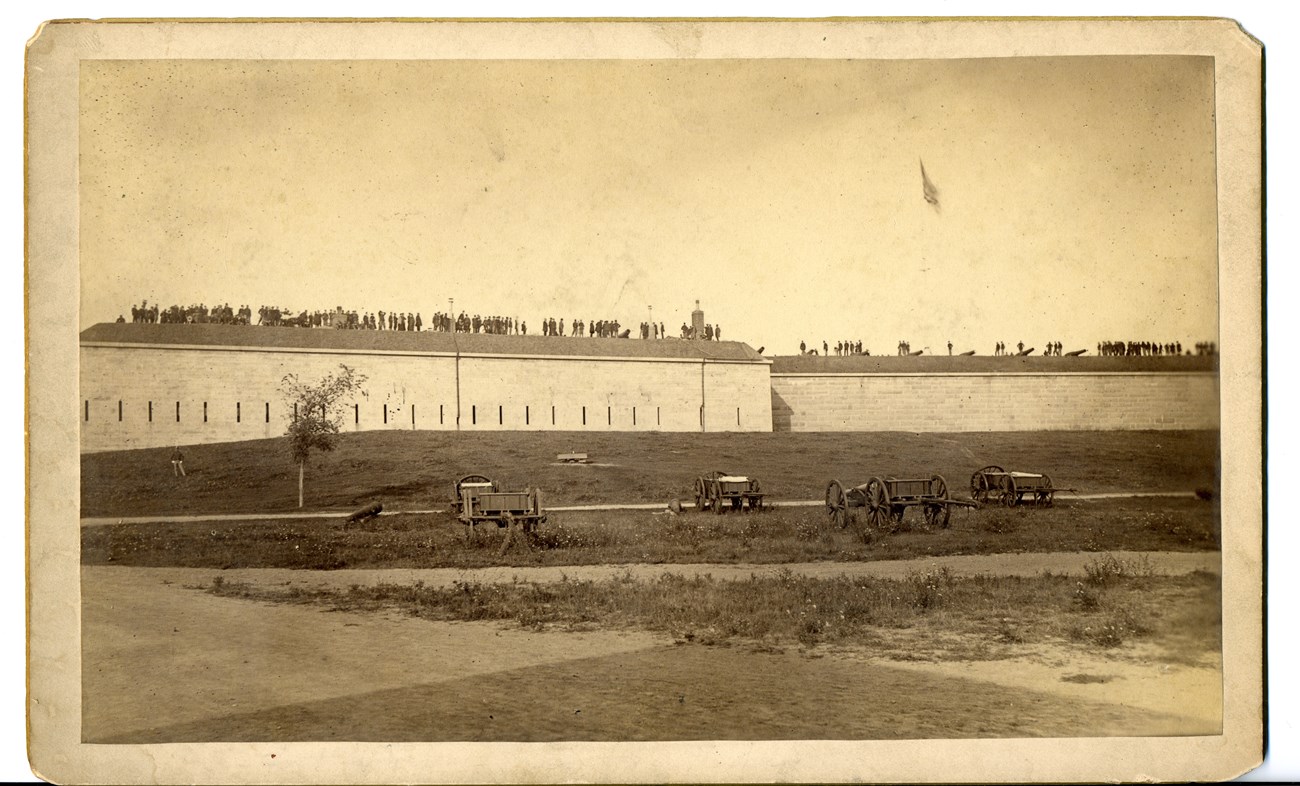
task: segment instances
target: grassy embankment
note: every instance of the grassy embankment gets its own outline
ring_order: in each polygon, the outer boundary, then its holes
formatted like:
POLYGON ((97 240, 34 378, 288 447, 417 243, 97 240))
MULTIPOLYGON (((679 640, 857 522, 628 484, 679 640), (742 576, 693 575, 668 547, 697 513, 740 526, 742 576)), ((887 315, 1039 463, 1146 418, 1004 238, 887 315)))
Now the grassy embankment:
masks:
MULTIPOLYGON (((508 487, 530 485, 544 491, 546 504, 565 505, 606 502, 657 503, 689 498, 695 477, 715 469, 758 477, 772 499, 821 499, 830 478, 854 486, 874 476, 923 477, 942 473, 956 496, 967 493, 971 473, 985 465, 1050 474, 1057 486, 1087 492, 1176 491, 1217 488, 1218 432, 1023 432, 942 434, 884 433, 699 433, 469 432, 391 431, 344 434, 336 451, 316 456, 306 472, 306 504, 315 510, 350 510, 379 500, 391 511, 445 508, 455 478, 481 472, 508 487), (555 455, 569 451, 587 452, 594 465, 560 465, 555 455)), ((89 454, 82 457, 81 514, 88 517, 289 512, 296 510, 297 478, 284 438, 186 447, 187 478, 173 477, 167 448, 89 454)))
POLYGON ((822 561, 860 561, 963 554, 1066 551, 1211 551, 1219 546, 1218 505, 1195 499, 1137 499, 1074 502, 1049 508, 954 510, 949 529, 926 529, 918 510, 908 511, 902 530, 894 534, 872 533, 868 543, 859 524, 835 529, 822 508, 807 507, 718 516, 690 511, 678 516, 646 511, 577 512, 553 513, 531 544, 520 542, 501 554, 503 536, 495 529, 471 541, 463 526, 444 514, 384 516, 359 525, 347 525, 340 519, 94 525, 82 529, 83 564, 225 568, 270 567, 310 569, 463 567, 651 563, 776 563, 822 561))
POLYGON ((558 627, 571 630, 639 628, 670 634, 678 641, 711 645, 747 642, 762 647, 833 645, 870 648, 873 654, 899 659, 996 659, 1015 656, 1045 643, 1108 651, 1134 641, 1147 641, 1164 662, 1196 663, 1220 650, 1219 577, 1201 572, 1179 577, 1155 576, 1147 563, 1104 555, 1089 562, 1084 579, 1047 574, 1036 577, 956 577, 944 567, 914 572, 900 580, 858 577, 808 578, 790 573, 732 581, 667 574, 649 581, 627 576, 610 581, 569 580, 552 583, 482 584, 462 581, 448 588, 390 584, 342 589, 252 587, 215 578, 207 590, 217 595, 263 601, 314 604, 348 612, 398 612, 432 620, 504 620, 529 628, 558 627))

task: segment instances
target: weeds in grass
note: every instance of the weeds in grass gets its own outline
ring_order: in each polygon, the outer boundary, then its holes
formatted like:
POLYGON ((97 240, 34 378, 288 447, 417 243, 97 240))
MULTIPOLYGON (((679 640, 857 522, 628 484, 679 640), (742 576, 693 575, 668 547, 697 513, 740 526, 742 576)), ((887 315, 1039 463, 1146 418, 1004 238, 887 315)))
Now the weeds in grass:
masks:
POLYGON ((1004 508, 986 508, 975 514, 980 530, 994 534, 1003 534, 1012 532, 1018 529, 1020 521, 1024 515, 1024 510, 1015 513, 1004 508))
POLYGON ((1173 514, 1168 511, 1149 511, 1140 515, 1137 523, 1147 531, 1185 546, 1202 547, 1218 544, 1217 522, 1217 516, 1211 517, 1192 518, 1173 514))
POLYGON ((918 610, 925 612, 942 606, 956 584, 956 579, 947 565, 923 571, 909 573, 905 580, 912 593, 913 603, 918 610))
POLYGON ((347 527, 333 523, 283 521, 214 523, 201 529, 182 524, 123 524, 81 528, 83 564, 224 568, 269 567, 316 569, 400 567, 480 567, 490 565, 547 565, 628 563, 857 561, 964 553, 1085 550, 1099 552, 1168 549, 1207 550, 1217 545, 1218 511, 1195 500, 1163 500, 1069 508, 954 510, 950 529, 872 533, 862 522, 842 530, 832 525, 821 509, 780 508, 765 512, 719 515, 691 512, 675 516, 638 512, 555 513, 537 530, 532 549, 512 549, 499 555, 504 532, 490 525, 471 538, 464 527, 445 516, 397 515, 382 517, 377 528, 347 527))
POLYGON ((1071 627, 1069 635, 1072 639, 1104 648, 1116 648, 1132 638, 1142 636, 1150 631, 1150 625, 1144 621, 1136 610, 1129 605, 1125 604, 1106 611, 1101 617, 1086 624, 1080 623, 1071 627))
POLYGON ((1084 567, 1087 583, 1104 588, 1118 579, 1131 578, 1150 578, 1156 572, 1149 558, 1145 554, 1133 559, 1122 559, 1108 553, 1089 560, 1084 567))
MULTIPOLYGON (((491 584, 460 580, 448 586, 429 586, 421 583, 353 585, 346 590, 257 588, 235 582, 214 580, 207 591, 221 596, 285 602, 323 604, 337 611, 392 609, 430 620, 509 621, 528 629, 642 628, 669 634, 674 640, 721 646, 744 640, 761 646, 838 644, 870 646, 900 658, 912 654, 917 635, 951 639, 962 634, 987 642, 990 637, 1006 646, 1059 640, 1108 650, 1150 633, 1154 625, 1150 610, 1162 601, 1146 581, 1131 576, 1114 578, 1104 591, 1067 576, 1011 577, 957 577, 945 568, 934 568, 895 579, 858 577, 810 578, 786 569, 770 575, 731 580, 666 573, 652 579, 639 579, 625 573, 601 582, 569 578, 549 583, 522 582, 491 584), (1096 607, 1082 608, 1073 600, 1080 586, 1097 595, 1096 607)), ((1217 576, 1162 578, 1163 586, 1191 586, 1205 592, 1217 588, 1217 576)), ((1214 640, 1198 629, 1191 640, 1214 640)), ((1208 628, 1212 619, 1193 623, 1208 628)), ((977 657, 995 657, 985 650, 977 657)))
POLYGON ((996 640, 1005 644, 1020 644, 1025 642, 1024 634, 1015 626, 1011 618, 1004 617, 998 620, 997 628, 995 636, 996 640))
POLYGON ((1075 609, 1080 611, 1089 612, 1098 610, 1101 606, 1101 594, 1096 590, 1086 586, 1084 582, 1080 581, 1077 585, 1074 595, 1073 602, 1075 609))

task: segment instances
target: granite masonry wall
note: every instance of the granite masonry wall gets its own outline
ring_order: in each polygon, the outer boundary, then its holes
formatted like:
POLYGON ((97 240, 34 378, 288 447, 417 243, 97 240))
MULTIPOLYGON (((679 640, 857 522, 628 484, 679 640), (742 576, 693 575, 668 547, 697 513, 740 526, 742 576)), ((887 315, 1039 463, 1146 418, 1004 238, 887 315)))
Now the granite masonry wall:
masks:
POLYGON ((82 400, 81 450, 92 451, 255 439, 282 435, 293 414, 278 390, 283 377, 292 372, 304 380, 316 380, 346 364, 367 377, 364 395, 346 404, 343 419, 347 430, 408 429, 474 430, 771 431, 771 395, 766 363, 674 358, 546 357, 423 353, 332 351, 247 347, 213 348, 138 346, 83 346, 80 351, 82 400))
POLYGON ((771 373, 773 431, 896 431, 929 432, 1059 430, 1137 430, 1216 429, 1220 426, 1217 375, 1210 371, 1189 372, 945 373, 771 373))

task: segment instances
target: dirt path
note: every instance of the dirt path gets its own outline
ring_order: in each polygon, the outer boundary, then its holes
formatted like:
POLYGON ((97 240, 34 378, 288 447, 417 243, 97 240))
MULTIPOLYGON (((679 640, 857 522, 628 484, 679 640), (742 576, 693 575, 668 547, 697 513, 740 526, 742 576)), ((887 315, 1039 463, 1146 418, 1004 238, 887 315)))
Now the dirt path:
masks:
MULTIPOLYGON (((1217 661, 1193 666, 1164 663, 1134 647, 1121 657, 1045 647, 1008 661, 887 662, 863 650, 818 650, 821 656, 731 648, 675 647, 663 636, 630 631, 532 632, 489 623, 435 623, 393 615, 365 615, 215 597, 197 590, 217 577, 260 585, 346 588, 352 584, 550 581, 684 573, 738 579, 790 570, 809 576, 861 575, 900 577, 923 566, 945 565, 959 574, 1037 575, 1044 570, 1079 574, 1096 553, 956 556, 921 560, 780 565, 645 565, 526 568, 322 571, 83 567, 83 735, 88 742, 159 742, 185 740, 660 739, 904 738, 925 737, 1214 733, 1221 717, 1221 672, 1217 661), (585 717, 558 712, 557 700, 585 717)), ((1160 574, 1219 570, 1218 553, 1116 553, 1122 559, 1146 560, 1160 574)))
MULTIPOLYGON (((666 637, 630 631, 533 632, 491 623, 438 623, 393 615, 351 613, 216 597, 186 586, 222 574, 229 582, 254 571, 166 570, 94 566, 83 568, 83 739, 92 742, 283 740, 385 740, 867 739, 1035 736, 1132 736, 1216 733, 1219 727, 1221 674, 1217 663, 1195 667, 1160 664, 1132 651, 1125 657, 1038 648, 1021 658, 988 663, 885 662, 864 651, 675 646, 666 637)), ((336 581, 393 580, 393 571, 263 572, 259 580, 336 581)), ((1012 555, 967 565, 1016 571, 1071 555, 1012 555)), ((841 572, 850 565, 828 564, 796 567, 841 572)), ((638 566, 652 572, 686 566, 638 566)))
POLYGON ((572 659, 575 652, 593 656, 630 652, 662 644, 659 637, 640 632, 534 633, 497 626, 457 624, 433 625, 408 617, 331 614, 314 609, 233 601, 202 593, 147 570, 87 568, 83 570, 83 739, 93 741, 279 707, 455 680, 572 659))
MULTIPOLYGON (((769 576, 788 570, 808 577, 859 576, 901 578, 913 571, 943 565, 959 575, 994 575, 1035 576, 1047 571, 1058 574, 1082 575, 1086 565, 1102 556, 1094 552, 1036 553, 946 556, 904 560, 762 564, 644 564, 523 567, 392 569, 350 569, 334 571, 318 571, 272 568, 251 568, 220 570, 209 568, 130 568, 157 581, 206 586, 218 575, 228 582, 242 582, 261 586, 328 587, 345 589, 353 584, 367 586, 383 583, 406 584, 421 580, 427 586, 447 587, 457 582, 499 583, 522 581, 541 583, 565 580, 607 580, 627 574, 640 579, 654 578, 666 573, 690 576, 707 574, 719 579, 746 579, 752 576, 769 576)), ((1221 560, 1219 552, 1107 552, 1120 559, 1145 562, 1158 574, 1177 575, 1197 571, 1219 573, 1221 560)), ((119 571, 128 569, 104 566, 83 568, 83 576, 98 575, 92 571, 119 571)))
MULTIPOLYGON (((157 515, 128 517, 82 517, 79 523, 84 527, 123 524, 210 522, 328 519, 341 519, 351 514, 355 510, 328 510, 285 513, 157 515)), ((1085 501, 1149 497, 1168 498, 1196 498, 1196 492, 1127 491, 1117 492, 1080 494, 1071 492, 1060 492, 1061 500, 1078 500, 1085 501)), ((610 503, 546 507, 547 512, 585 511, 664 510, 668 506, 664 503, 610 503)), ((413 509, 409 510, 388 510, 381 512, 380 516, 446 514, 446 509, 413 509)), ((783 500, 768 505, 772 507, 813 507, 825 505, 825 500, 783 500)))

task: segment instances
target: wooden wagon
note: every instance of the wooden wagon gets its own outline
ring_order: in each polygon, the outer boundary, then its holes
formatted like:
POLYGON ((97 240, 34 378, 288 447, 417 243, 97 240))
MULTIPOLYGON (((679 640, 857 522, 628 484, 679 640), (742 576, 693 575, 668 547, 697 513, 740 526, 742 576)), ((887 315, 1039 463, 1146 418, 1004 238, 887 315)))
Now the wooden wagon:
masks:
POLYGON ((837 527, 844 527, 860 508, 872 529, 895 532, 902 523, 906 509, 910 507, 922 507, 925 524, 944 528, 949 525, 952 505, 974 507, 974 502, 952 499, 945 478, 936 474, 928 478, 914 478, 874 477, 859 486, 846 487, 837 480, 831 480, 826 487, 826 506, 828 514, 837 527))
POLYGON ((1054 495, 1060 489, 1054 488, 1051 477, 1043 473, 1009 472, 997 465, 990 465, 977 470, 971 477, 971 497, 981 503, 999 503, 1009 507, 1030 502, 1038 505, 1049 506, 1053 505, 1054 495))
POLYGON ((765 495, 761 489, 761 485, 757 479, 714 471, 696 479, 694 487, 696 509, 700 511, 712 510, 719 515, 728 509, 737 510, 755 510, 763 508, 765 495))
POLYGON ((479 524, 490 523, 503 528, 513 522, 529 533, 548 518, 541 505, 541 491, 530 488, 520 491, 502 491, 495 482, 481 475, 468 475, 456 481, 450 511, 460 522, 473 528, 479 524))

